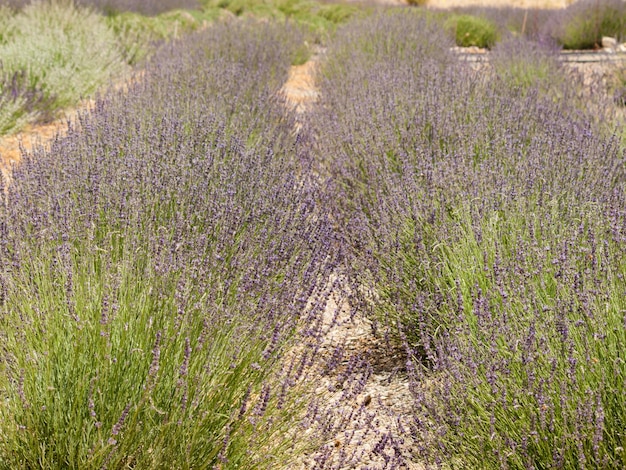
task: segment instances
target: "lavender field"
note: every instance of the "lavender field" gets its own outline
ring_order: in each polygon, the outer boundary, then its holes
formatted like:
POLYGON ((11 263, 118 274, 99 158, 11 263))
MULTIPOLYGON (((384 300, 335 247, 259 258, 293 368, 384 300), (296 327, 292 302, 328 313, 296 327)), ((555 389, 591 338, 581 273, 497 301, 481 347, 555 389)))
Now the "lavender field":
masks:
POLYGON ((453 38, 438 18, 415 9, 399 9, 354 16, 317 47, 314 99, 297 107, 285 97, 284 84, 311 44, 311 29, 290 22, 248 19, 217 23, 161 45, 127 86, 105 92, 49 145, 25 153, 4 184, 0 237, 0 468, 217 469, 473 469, 622 468, 626 467, 626 139, 623 107, 610 88, 589 88, 579 73, 560 62, 558 44, 533 37, 506 37, 492 47, 489 64, 479 68, 456 57, 453 38), (338 336, 361 327, 360 343, 338 336))

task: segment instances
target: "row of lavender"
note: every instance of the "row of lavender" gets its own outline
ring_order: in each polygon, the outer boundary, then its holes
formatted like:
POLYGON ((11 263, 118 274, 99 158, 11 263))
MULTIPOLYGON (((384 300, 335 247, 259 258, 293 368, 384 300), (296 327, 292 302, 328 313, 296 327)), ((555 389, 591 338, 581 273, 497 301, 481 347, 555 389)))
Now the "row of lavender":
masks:
POLYGON ((361 306, 405 347, 414 404, 413 437, 424 444, 415 450, 416 458, 446 468, 621 468, 626 465, 626 357, 626 191, 626 164, 623 144, 583 108, 576 80, 561 80, 567 73, 546 49, 523 42, 494 51, 491 68, 477 72, 450 57, 448 40, 436 26, 404 12, 354 22, 338 34, 321 77, 321 102, 311 117, 310 134, 316 138, 321 167, 335 196, 333 209, 351 260, 348 267, 359 289, 361 306))
POLYGON ((319 208, 322 197, 299 176, 307 171, 305 160, 297 158, 299 144, 280 104, 279 91, 301 37, 287 26, 241 23, 225 26, 218 25, 165 48, 127 90, 104 97, 63 138, 25 158, 15 172, 0 212, 0 468, 279 468, 315 439, 294 439, 306 417, 307 396, 298 379, 309 360, 296 353, 281 361, 285 349, 324 305, 318 298, 333 264, 328 223, 319 208))

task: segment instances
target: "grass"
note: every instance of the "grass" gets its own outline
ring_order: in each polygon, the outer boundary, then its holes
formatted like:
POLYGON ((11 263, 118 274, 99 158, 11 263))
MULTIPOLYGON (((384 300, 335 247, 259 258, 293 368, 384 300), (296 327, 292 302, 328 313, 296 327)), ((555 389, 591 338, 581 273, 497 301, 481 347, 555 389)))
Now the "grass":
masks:
POLYGON ((445 399, 432 398, 421 410, 440 426, 430 436, 445 431, 446 452, 461 460, 470 468, 476 465, 487 468, 542 466, 561 468, 583 463, 599 468, 619 468, 625 464, 620 450, 625 440, 620 424, 624 420, 623 409, 616 397, 622 394, 620 350, 624 344, 623 303, 619 291, 625 267, 622 250, 610 241, 601 247, 596 244, 603 229, 595 215, 596 208, 591 204, 586 211, 576 211, 582 220, 580 230, 564 226, 559 201, 547 201, 547 215, 536 202, 522 201, 521 207, 478 215, 469 207, 461 208, 454 238, 438 248, 438 259, 443 267, 431 280, 437 287, 430 291, 444 295, 435 312, 442 327, 449 334, 447 354, 457 359, 437 378, 446 384, 445 399), (586 291, 593 284, 599 293, 595 298, 586 291), (559 247, 567 246, 573 250, 566 254, 559 247), (547 222, 538 229, 540 222, 536 215, 547 222), (458 374, 464 378, 460 382, 451 374, 458 374), (439 409, 433 402, 445 402, 439 409))

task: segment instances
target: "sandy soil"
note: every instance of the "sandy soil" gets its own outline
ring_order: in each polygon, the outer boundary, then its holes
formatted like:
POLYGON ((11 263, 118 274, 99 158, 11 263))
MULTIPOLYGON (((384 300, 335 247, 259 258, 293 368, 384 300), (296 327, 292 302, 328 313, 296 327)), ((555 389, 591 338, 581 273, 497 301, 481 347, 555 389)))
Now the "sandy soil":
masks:
MULTIPOLYGON (((374 335, 371 322, 358 313, 354 313, 341 291, 346 288, 337 277, 333 276, 328 282, 328 286, 334 286, 325 308, 322 320, 323 340, 320 349, 322 357, 330 357, 341 349, 344 363, 348 363, 348 358, 361 357, 366 359, 371 369, 368 379, 355 398, 346 403, 343 389, 336 389, 334 385, 343 372, 342 366, 328 374, 323 367, 313 372, 313 379, 316 384, 316 395, 327 407, 335 434, 317 452, 304 458, 297 466, 298 470, 310 470, 318 468, 364 469, 384 469, 391 465, 410 470, 423 470, 423 465, 413 460, 411 449, 414 443, 400 431, 410 426, 410 405, 412 401, 407 377, 403 373, 402 354, 390 352, 381 339, 374 335), (377 445, 384 440, 388 443, 383 450, 377 449, 377 445)), ((296 132, 300 129, 302 120, 307 118, 306 112, 320 95, 315 83, 317 67, 326 50, 319 48, 305 64, 291 67, 287 82, 282 89, 288 108, 296 113, 296 132)))

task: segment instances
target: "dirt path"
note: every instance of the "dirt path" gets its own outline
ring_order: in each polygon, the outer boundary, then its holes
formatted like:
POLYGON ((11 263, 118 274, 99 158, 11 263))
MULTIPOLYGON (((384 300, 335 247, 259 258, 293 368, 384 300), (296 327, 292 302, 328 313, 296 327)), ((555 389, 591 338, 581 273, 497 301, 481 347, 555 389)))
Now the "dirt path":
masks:
POLYGON ((282 93, 285 97, 288 103, 295 111, 299 115, 303 114, 310 106, 313 103, 317 100, 319 93, 315 85, 315 73, 321 56, 325 51, 319 47, 308 61, 301 65, 292 66, 289 71, 288 79, 282 89, 282 93))
MULTIPOLYGON (((316 383, 316 395, 330 413, 329 424, 334 430, 332 438, 315 453, 306 457, 301 463, 300 469, 330 468, 345 469, 366 469, 400 468, 419 470, 423 468, 419 463, 410 461, 412 443, 404 430, 409 426, 411 396, 408 381, 402 372, 404 366, 401 352, 391 352, 373 332, 371 322, 352 309, 348 301, 340 276, 334 275, 328 283, 331 294, 328 299, 321 322, 322 340, 318 365, 312 372, 311 380, 316 383), (348 373, 359 378, 359 384, 344 385, 348 373), (334 361, 336 365, 328 372, 324 366, 329 361, 334 361)), ((291 110, 297 114, 296 132, 300 129, 302 120, 306 118, 306 112, 320 95, 315 83, 315 74, 326 50, 319 48, 305 64, 292 67, 282 91, 291 110)))
POLYGON ((371 323, 357 312, 353 312, 349 304, 338 295, 331 295, 325 310, 323 321, 323 338, 320 356, 337 364, 329 373, 319 369, 311 378, 317 383, 316 394, 331 412, 330 419, 334 432, 331 438, 315 453, 306 457, 300 466, 302 470, 322 468, 345 469, 369 469, 400 468, 412 470, 422 470, 424 466, 412 460, 411 450, 415 444, 406 431, 410 425, 412 399, 407 378, 402 371, 404 366, 401 353, 389 351, 380 339, 373 334, 371 323), (359 379, 350 378, 344 383, 348 374, 359 379))

